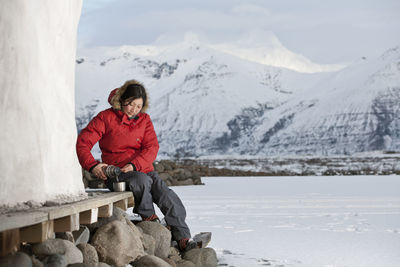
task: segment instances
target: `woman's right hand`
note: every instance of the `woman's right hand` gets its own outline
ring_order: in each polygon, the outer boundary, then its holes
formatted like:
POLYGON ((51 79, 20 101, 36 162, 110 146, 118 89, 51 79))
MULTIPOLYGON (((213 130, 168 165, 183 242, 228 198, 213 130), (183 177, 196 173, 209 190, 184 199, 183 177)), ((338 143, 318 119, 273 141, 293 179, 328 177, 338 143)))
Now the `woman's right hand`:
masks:
POLYGON ((93 168, 92 173, 99 178, 103 180, 106 180, 107 178, 102 168, 108 166, 108 164, 103 163, 99 163, 98 165, 93 168))

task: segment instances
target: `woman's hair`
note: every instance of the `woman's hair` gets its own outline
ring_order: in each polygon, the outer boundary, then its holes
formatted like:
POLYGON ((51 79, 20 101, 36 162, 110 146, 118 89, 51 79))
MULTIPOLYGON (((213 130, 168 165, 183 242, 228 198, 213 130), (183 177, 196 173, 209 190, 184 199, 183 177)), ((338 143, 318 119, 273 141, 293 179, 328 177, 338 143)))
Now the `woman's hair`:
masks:
POLYGON ((122 103, 127 100, 130 99, 134 100, 135 99, 142 98, 143 100, 143 106, 145 106, 147 98, 145 88, 140 84, 130 84, 126 89, 122 95, 121 94, 120 101, 122 107, 122 103))

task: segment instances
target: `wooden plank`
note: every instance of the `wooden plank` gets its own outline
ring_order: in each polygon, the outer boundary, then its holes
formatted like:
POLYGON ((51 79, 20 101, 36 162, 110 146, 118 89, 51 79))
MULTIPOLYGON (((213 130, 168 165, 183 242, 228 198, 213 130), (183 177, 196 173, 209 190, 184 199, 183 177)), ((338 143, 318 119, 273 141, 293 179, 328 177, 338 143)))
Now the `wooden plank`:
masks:
POLYGON ((46 212, 32 211, 21 211, 19 212, 14 212, 0 215, 0 232, 4 232, 3 231, 15 229, 23 227, 40 223, 48 220, 48 213, 46 212))
POLYGON ((109 203, 111 204, 108 204, 104 206, 99 207, 98 217, 105 218, 103 217, 108 217, 112 216, 113 208, 113 203, 109 203))
POLYGON ((128 207, 134 207, 134 197, 132 196, 133 197, 129 197, 128 200, 128 207))
MULTIPOLYGON (((91 224, 97 222, 98 218, 98 208, 94 208, 80 213, 80 218, 79 220, 80 224, 91 224)), ((78 228, 79 230, 79 227, 78 228)))
POLYGON ((57 219, 54 220, 54 231, 57 232, 70 232, 74 231, 79 230, 80 224, 79 225, 80 218, 79 214, 73 214, 71 215, 70 215, 57 219))
MULTIPOLYGON (((63 205, 50 207, 44 207, 32 210, 26 211, 13 212, 0 215, 0 232, 35 225, 47 221, 61 218, 95 208, 101 207, 129 198, 133 197, 132 192, 125 191, 127 192, 109 192, 101 193, 93 197, 80 201, 63 205)), ((121 207, 124 208, 123 201, 121 207)))
POLYGON ((37 243, 42 242, 52 237, 54 232, 54 221, 53 220, 44 222, 31 226, 25 227, 20 229, 20 238, 21 242, 37 243))
POLYGON ((13 230, 8 230, 0 233, 0 255, 1 257, 5 256, 10 253, 13 253, 19 250, 20 244, 20 233, 19 229, 11 229, 13 230))
POLYGON ((40 211, 47 211, 49 214, 49 219, 54 219, 67 216, 71 214, 78 213, 95 208, 119 201, 119 200, 131 197, 133 195, 132 192, 107 192, 88 199, 56 207, 51 207, 41 208, 40 211))
POLYGON ((120 200, 116 202, 114 202, 114 206, 119 208, 125 211, 126 209, 127 211, 128 205, 128 199, 126 198, 121 200, 120 200))

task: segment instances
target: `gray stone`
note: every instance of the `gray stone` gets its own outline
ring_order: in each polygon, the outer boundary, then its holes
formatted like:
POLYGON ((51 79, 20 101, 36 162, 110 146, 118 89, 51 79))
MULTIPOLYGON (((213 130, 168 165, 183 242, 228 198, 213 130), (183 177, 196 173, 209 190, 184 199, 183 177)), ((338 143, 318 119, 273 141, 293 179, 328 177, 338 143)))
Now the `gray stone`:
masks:
POLYGON ((25 253, 21 252, 17 252, 13 255, 9 255, 4 257, 0 257, 0 267, 12 267, 16 266, 27 267, 32 267, 32 261, 30 256, 25 253))
POLYGON ((90 236, 90 232, 88 228, 89 227, 84 226, 80 226, 80 229, 76 231, 73 231, 72 234, 74 238, 75 242, 74 241, 75 245, 77 245, 83 243, 88 243, 89 241, 90 236))
POLYGON ((194 177, 193 176, 193 175, 191 171, 186 169, 184 169, 184 176, 186 179, 194 177))
POLYGON ((136 226, 136 225, 132 223, 129 219, 125 219, 125 223, 131 228, 135 235, 141 236, 140 237, 142 244, 143 242, 143 232, 141 228, 137 227, 136 226))
POLYGON ((82 244, 78 244, 77 247, 82 253, 83 257, 83 264, 85 267, 88 266, 98 266, 96 265, 100 262, 99 261, 98 255, 96 250, 92 245, 85 243, 80 243, 82 244))
POLYGON ((66 264, 81 263, 83 262, 83 257, 81 251, 71 242, 67 240, 57 239, 50 239, 41 243, 35 244, 32 248, 34 254, 42 258, 46 256, 57 254, 62 255, 65 257, 66 264))
POLYGON ((67 265, 66 260, 64 256, 59 254, 52 254, 54 255, 50 255, 44 259, 43 264, 44 262, 44 267, 66 267, 67 265))
POLYGON ((58 232, 60 233, 55 233, 55 237, 59 239, 67 240, 73 243, 75 243, 75 240, 73 234, 70 232, 58 232))
POLYGON ((177 261, 176 264, 177 267, 196 267, 196 266, 193 262, 186 260, 182 260, 184 259, 177 261))
POLYGON ((184 254, 183 259, 188 260, 192 262, 198 267, 217 267, 218 263, 216 253, 212 248, 196 248, 190 250, 184 254))
POLYGON ((172 266, 162 259, 153 255, 145 255, 134 262, 134 266, 137 267, 170 267, 172 266))
POLYGON ((207 246, 210 242, 211 241, 212 233, 210 232, 200 232, 200 233, 195 235, 193 238, 194 241, 202 244, 201 247, 203 248, 207 246))
POLYGON ((171 233, 167 228, 163 226, 159 223, 150 221, 145 221, 137 224, 138 227, 142 228, 143 232, 146 234, 150 235, 155 239, 156 245, 154 255, 161 258, 167 258, 170 250, 171 237, 171 233))
POLYGON ((31 257, 32 262, 32 266, 35 267, 44 267, 44 264, 33 255, 31 257))
POLYGON ((184 180, 179 180, 175 181, 174 185, 181 186, 189 185, 193 185, 194 183, 192 179, 190 178, 188 178, 184 180))
POLYGON ((154 166, 156 172, 161 173, 166 169, 164 167, 163 164, 159 163, 155 163, 154 166))
POLYGON ((93 233, 95 231, 100 227, 109 223, 113 221, 119 220, 120 221, 125 221, 127 218, 129 221, 129 215, 127 214, 121 209, 117 207, 114 207, 113 210, 112 216, 103 218, 98 218, 98 221, 95 223, 88 225, 86 225, 90 231, 91 232, 93 233))
POLYGON ((170 258, 163 258, 163 260, 173 267, 177 267, 177 266, 174 260, 170 258))
POLYGON ((147 234, 143 234, 143 244, 145 253, 149 255, 154 255, 156 245, 156 241, 155 240, 152 236, 147 234))
POLYGON ((162 180, 167 183, 172 181, 173 180, 172 176, 168 173, 160 173, 159 175, 162 180))
MULTIPOLYGON (((84 267, 86 266, 82 263, 74 263, 76 264, 71 264, 66 267, 84 267)), ((87 267, 97 267, 97 265, 90 265, 87 267)))
POLYGON ((172 175, 175 179, 180 180, 185 180, 187 178, 185 174, 185 170, 181 168, 177 168, 179 169, 174 169, 176 170, 172 171, 172 175))
POLYGON ((99 262, 98 266, 96 267, 109 267, 111 266, 103 262, 99 262))
POLYGON ((169 258, 171 256, 180 256, 180 254, 179 250, 175 247, 170 247, 169 256, 168 254, 169 258))
POLYGON ((28 243, 22 243, 18 251, 24 253, 25 253, 30 256, 34 255, 33 254, 32 249, 32 245, 28 243))
POLYGON ((104 225, 98 229, 93 237, 91 242, 97 251, 100 261, 111 265, 122 266, 144 255, 144 251, 139 230, 135 232, 131 226, 124 222, 116 220, 104 225))
POLYGON ((172 171, 174 168, 171 163, 172 162, 163 161, 163 162, 159 164, 162 164, 164 166, 164 170, 167 171, 172 171))

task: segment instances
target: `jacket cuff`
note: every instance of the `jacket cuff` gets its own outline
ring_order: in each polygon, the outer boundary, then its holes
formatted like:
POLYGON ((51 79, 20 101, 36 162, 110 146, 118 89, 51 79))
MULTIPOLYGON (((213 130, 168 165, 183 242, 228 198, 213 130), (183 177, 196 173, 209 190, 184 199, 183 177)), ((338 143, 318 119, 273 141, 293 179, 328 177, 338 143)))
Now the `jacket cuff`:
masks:
POLYGON ((135 165, 131 162, 128 164, 131 164, 133 168, 133 171, 137 171, 137 169, 135 165))
POLYGON ((96 163, 96 164, 89 168, 89 172, 91 173, 94 168, 101 163, 97 162, 96 163))

